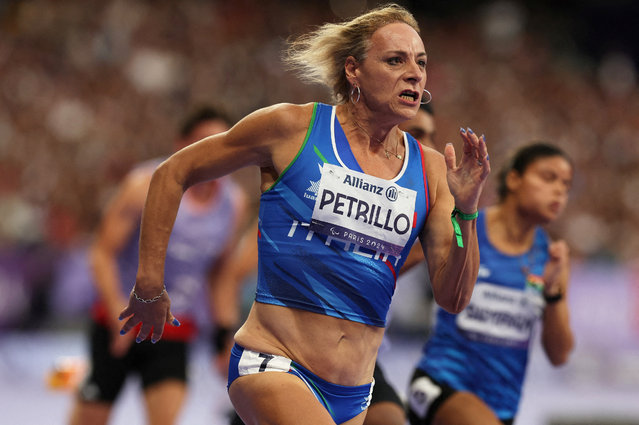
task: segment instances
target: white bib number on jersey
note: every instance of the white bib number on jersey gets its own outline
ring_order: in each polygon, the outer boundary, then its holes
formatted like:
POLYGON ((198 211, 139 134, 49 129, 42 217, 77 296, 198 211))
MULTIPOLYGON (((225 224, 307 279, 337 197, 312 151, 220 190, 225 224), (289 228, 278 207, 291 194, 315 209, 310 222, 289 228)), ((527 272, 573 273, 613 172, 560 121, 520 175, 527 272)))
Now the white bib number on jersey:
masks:
POLYGON ((522 348, 527 347, 535 325, 542 313, 543 305, 539 294, 531 291, 523 291, 485 283, 478 282, 475 286, 470 303, 462 312, 457 315, 456 322, 458 328, 467 338, 491 344, 522 348))
POLYGON ((330 164, 324 164, 317 197, 314 207, 311 223, 311 230, 331 237, 390 255, 399 256, 409 239, 414 222, 416 191, 401 187, 390 181, 330 164))

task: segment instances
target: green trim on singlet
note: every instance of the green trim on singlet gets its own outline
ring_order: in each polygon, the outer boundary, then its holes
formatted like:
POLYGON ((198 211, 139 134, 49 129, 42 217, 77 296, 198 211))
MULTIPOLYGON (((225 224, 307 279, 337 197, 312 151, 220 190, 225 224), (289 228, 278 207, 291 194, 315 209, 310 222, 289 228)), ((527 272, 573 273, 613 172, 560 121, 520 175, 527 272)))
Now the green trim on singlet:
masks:
POLYGON ((313 145, 314 151, 318 157, 322 160, 323 163, 327 163, 328 162, 321 152, 317 146, 313 145))
POLYGON ((315 101, 313 108, 312 117, 310 122, 303 142, 295 157, 282 172, 271 186, 264 191, 264 193, 269 191, 281 180, 284 175, 289 169, 296 161, 302 152, 309 138, 313 128, 315 122, 316 116, 316 111, 319 104, 315 101))

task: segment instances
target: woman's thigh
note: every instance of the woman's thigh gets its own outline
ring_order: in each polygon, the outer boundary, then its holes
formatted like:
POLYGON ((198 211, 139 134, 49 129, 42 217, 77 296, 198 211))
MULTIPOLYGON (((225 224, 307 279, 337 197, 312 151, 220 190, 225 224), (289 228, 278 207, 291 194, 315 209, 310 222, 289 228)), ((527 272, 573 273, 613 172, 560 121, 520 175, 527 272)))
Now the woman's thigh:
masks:
POLYGON ((144 396, 150 425, 171 425, 175 423, 180 412, 181 412, 186 396, 187 390, 185 381, 173 379, 169 379, 150 386, 145 389, 144 396))
POLYGON ((443 402, 436 412, 434 416, 432 425, 503 425, 490 408, 478 397, 472 393, 460 391, 455 393, 443 402))

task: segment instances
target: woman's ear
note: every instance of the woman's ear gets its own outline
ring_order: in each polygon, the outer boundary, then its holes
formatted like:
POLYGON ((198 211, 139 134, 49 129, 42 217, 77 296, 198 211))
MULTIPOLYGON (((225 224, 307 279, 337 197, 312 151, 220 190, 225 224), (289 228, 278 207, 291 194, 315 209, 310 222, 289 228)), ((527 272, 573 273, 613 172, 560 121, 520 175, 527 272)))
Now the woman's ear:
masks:
POLYGON ((359 66, 359 62, 352 56, 348 56, 345 62, 345 73, 346 77, 351 85, 352 86, 357 86, 357 80, 356 71, 359 66))
POLYGON ((517 190, 520 185, 521 181, 521 177, 519 173, 515 170, 511 170, 507 173, 505 181, 508 192, 512 193, 513 192, 517 190))

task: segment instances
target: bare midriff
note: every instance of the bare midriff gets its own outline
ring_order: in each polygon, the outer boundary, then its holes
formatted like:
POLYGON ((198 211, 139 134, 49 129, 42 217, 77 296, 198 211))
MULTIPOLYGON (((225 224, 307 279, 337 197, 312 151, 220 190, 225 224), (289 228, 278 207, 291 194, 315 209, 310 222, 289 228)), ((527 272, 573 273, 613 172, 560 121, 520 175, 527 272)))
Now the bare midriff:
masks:
POLYGON ((246 321, 236 334, 235 339, 238 344, 250 350, 283 356, 293 360, 326 381, 336 384, 347 386, 365 385, 371 382, 378 349, 382 340, 384 328, 364 324, 293 308, 255 302, 246 321))

